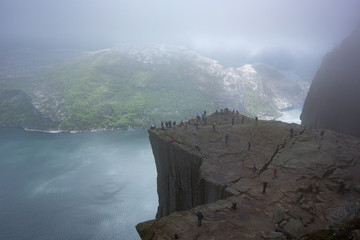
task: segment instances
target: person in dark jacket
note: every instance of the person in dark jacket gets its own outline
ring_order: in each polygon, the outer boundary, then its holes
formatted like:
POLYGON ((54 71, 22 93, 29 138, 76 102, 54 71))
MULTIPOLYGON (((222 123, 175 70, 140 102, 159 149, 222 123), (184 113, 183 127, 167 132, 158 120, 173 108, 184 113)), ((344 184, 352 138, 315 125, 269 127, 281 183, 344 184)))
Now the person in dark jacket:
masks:
POLYGON ((263 182, 263 192, 261 193, 266 193, 266 189, 268 184, 268 182, 263 182))
POLYGON ((198 221, 198 226, 201 226, 201 222, 204 217, 202 213, 199 211, 198 211, 196 215, 197 215, 198 221))

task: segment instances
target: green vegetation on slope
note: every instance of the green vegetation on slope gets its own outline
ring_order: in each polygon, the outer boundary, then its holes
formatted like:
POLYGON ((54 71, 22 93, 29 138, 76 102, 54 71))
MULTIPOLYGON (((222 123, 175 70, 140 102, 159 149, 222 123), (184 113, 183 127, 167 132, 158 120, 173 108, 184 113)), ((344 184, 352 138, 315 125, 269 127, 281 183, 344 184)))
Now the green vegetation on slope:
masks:
MULTIPOLYGON (((169 120, 183 120, 201 113, 205 110, 211 112, 221 108, 234 107, 245 115, 260 116, 277 116, 279 112, 273 102, 273 93, 262 80, 256 83, 241 78, 243 87, 237 88, 236 77, 232 79, 234 86, 234 91, 225 90, 224 78, 231 77, 230 73, 221 66, 192 52, 177 48, 154 48, 116 48, 86 54, 61 65, 55 65, 39 68, 35 68, 30 71, 9 77, 0 79, 1 88, 10 91, 15 89, 20 90, 28 97, 26 101, 15 102, 7 100, 7 95, 0 94, 1 102, 0 125, 18 125, 24 127, 33 127, 38 125, 44 128, 71 130, 85 130, 105 128, 141 127, 169 120), (260 84, 255 90, 253 84, 260 84)), ((277 77, 273 73, 265 69, 266 74, 277 77)))
POLYGON ((87 57, 85 61, 80 61, 75 64, 69 64, 62 67, 52 75, 51 81, 61 83, 60 90, 65 99, 65 105, 66 117, 59 127, 66 130, 83 130, 99 128, 117 128, 130 126, 148 126, 153 122, 164 121, 170 119, 181 120, 206 110, 211 111, 215 110, 214 101, 217 97, 214 91, 214 99, 205 94, 199 94, 199 83, 185 71, 186 67, 184 62, 179 62, 169 65, 157 65, 156 71, 149 69, 144 65, 132 59, 115 59, 105 54, 103 56, 97 56, 87 57))
POLYGON ((26 126, 29 128, 46 129, 55 125, 50 121, 41 117, 40 115, 33 107, 28 96, 22 91, 18 90, 13 90, 11 91, 0 91, 0 117, 1 121, 0 125, 13 126, 26 126))
POLYGON ((278 111, 275 107, 275 106, 270 104, 270 101, 271 91, 266 88, 266 86, 261 86, 265 88, 264 91, 267 94, 259 95, 259 92, 254 91, 251 86, 249 82, 245 81, 243 81, 244 86, 245 90, 245 98, 246 102, 245 103, 246 109, 252 116, 256 116, 259 114, 270 116, 273 116, 278 111))

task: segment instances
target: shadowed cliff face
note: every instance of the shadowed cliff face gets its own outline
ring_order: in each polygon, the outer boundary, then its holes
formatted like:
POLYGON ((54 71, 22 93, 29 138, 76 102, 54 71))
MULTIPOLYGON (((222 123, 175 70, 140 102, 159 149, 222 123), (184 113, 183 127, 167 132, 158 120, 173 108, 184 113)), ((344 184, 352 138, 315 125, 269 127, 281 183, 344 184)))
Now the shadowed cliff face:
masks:
POLYGON ((360 101, 360 23, 351 36, 344 40, 341 45, 326 55, 321 66, 315 76, 304 104, 303 111, 300 117, 304 125, 318 128, 330 129, 355 136, 360 137, 360 113, 359 109, 360 101))
POLYGON ((181 145, 176 145, 166 141, 169 140, 156 137, 150 130, 149 132, 149 136, 153 152, 155 158, 158 175, 157 178, 157 184, 159 200, 159 204, 157 218, 165 216, 177 210, 183 210, 190 209, 192 206, 201 204, 203 196, 200 187, 199 171, 201 163, 201 159, 199 156, 193 155, 187 151, 182 149, 181 145))
POLYGON ((182 239, 286 239, 285 235, 291 239, 297 239, 306 234, 326 227, 352 217, 360 210, 360 179, 358 175, 360 156, 360 139, 328 130, 323 134, 320 130, 306 129, 302 126, 274 121, 255 120, 232 112, 209 115, 206 127, 203 123, 198 129, 194 126, 149 130, 150 139, 156 163, 158 174, 159 210, 156 220, 138 224, 136 228, 143 237, 145 232, 154 234, 152 240, 173 239, 175 232, 182 239), (201 211, 205 217, 202 226, 197 227, 196 211, 201 211), (344 182, 344 194, 338 193, 340 182, 344 182), (264 181, 268 183, 266 193, 262 193, 264 181), (272 233, 276 228, 280 229, 286 234, 272 233), (231 208, 233 202, 237 202, 237 209, 231 208), (212 128, 212 121, 216 121, 216 129, 212 128), (227 133, 229 137, 228 142, 224 141, 227 133), (274 169, 278 170, 274 179, 274 169), (273 234, 282 236, 274 238, 273 234), (170 141, 173 136, 176 141, 170 141), (254 175, 254 165, 256 170, 254 175))

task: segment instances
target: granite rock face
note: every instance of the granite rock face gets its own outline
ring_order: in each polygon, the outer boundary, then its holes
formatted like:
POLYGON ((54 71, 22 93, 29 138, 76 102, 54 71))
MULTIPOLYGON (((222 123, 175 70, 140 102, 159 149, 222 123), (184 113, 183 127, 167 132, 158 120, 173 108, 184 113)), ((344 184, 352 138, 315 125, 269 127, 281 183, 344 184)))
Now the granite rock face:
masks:
POLYGON ((360 137, 360 113, 359 109, 360 95, 360 23, 357 29, 335 49, 324 57, 323 61, 314 78, 305 101, 301 117, 302 123, 308 127, 330 129, 358 137, 360 137))
POLYGON ((269 239, 298 238, 306 234, 343 221, 356 215, 360 208, 360 193, 356 191, 359 185, 360 139, 328 130, 322 136, 320 130, 307 129, 303 126, 273 121, 256 120, 229 111, 208 116, 208 126, 201 125, 198 130, 194 126, 169 128, 165 130, 148 130, 158 172, 158 183, 159 205, 157 219, 136 225, 140 235, 149 230, 153 234, 151 239, 174 239, 175 234, 181 239, 269 239), (204 216, 201 227, 198 227, 196 213, 200 210, 204 216), (341 181, 344 185, 343 191, 338 192, 341 181), (217 123, 214 131, 211 125, 213 121, 217 123), (264 182, 268 183, 264 194, 263 187, 264 182), (228 143, 225 140, 225 134, 229 135, 228 143), (272 233, 276 230, 284 234, 272 233), (234 125, 230 124, 234 116, 234 125), (231 208, 236 202, 236 209, 231 208), (274 169, 278 170, 274 177, 274 169), (171 141, 172 136, 176 141, 171 141), (293 134, 289 131, 293 128, 293 134))

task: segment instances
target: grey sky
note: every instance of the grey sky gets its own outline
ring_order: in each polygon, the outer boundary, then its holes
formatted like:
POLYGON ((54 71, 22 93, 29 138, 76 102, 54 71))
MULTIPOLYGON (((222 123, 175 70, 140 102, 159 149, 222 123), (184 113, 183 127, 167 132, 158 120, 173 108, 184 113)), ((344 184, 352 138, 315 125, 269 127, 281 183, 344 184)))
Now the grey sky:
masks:
POLYGON ((1 45, 11 45, 20 46, 31 44, 53 47, 63 47, 96 49, 110 47, 120 42, 162 42, 172 44, 184 45, 196 50, 205 52, 218 51, 232 51, 245 49, 251 54, 256 54, 264 49, 279 48, 286 48, 295 51, 327 51, 340 42, 353 28, 359 20, 360 6, 360 0, 227 0, 221 1, 205 0, 67 0, 0 0, 0 27, 1 45))

